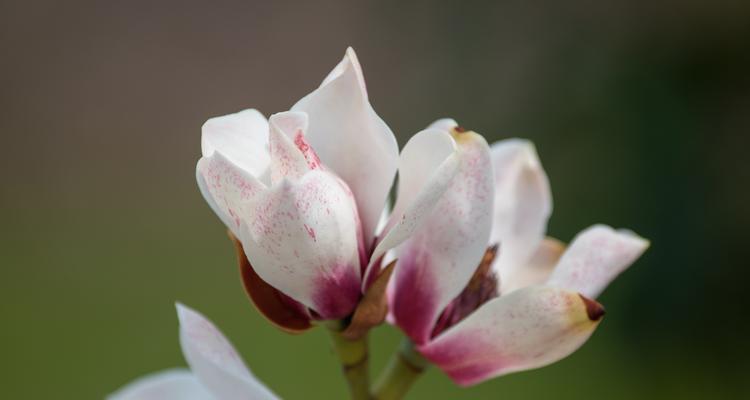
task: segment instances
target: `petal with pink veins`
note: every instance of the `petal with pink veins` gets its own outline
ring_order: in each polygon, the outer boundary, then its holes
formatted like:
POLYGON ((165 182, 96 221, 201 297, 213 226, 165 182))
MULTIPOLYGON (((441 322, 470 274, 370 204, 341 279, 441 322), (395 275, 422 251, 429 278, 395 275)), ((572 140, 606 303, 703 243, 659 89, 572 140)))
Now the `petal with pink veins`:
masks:
POLYGON ((352 312, 360 296, 360 270, 357 215, 352 195, 336 176, 325 171, 317 169, 304 174, 298 181, 283 180, 277 185, 265 192, 246 210, 247 214, 239 238, 252 267, 262 279, 288 296, 317 312, 324 319, 343 318, 352 312))
POLYGON ((206 200, 214 211, 236 237, 239 232, 239 228, 242 222, 243 208, 248 204, 258 195, 265 190, 266 186, 255 177, 235 164, 218 150, 213 152, 210 156, 201 158, 198 163, 196 174, 200 190, 206 200))
POLYGON ((192 371, 204 386, 218 399, 234 400, 247 399, 278 399, 275 395, 250 372, 232 345, 216 326, 199 313, 178 303, 177 308, 180 325, 180 341, 184 355, 192 371))
POLYGON ((543 286, 534 286, 518 290, 506 296, 501 296, 486 303, 468 317, 418 349, 424 356, 443 370, 459 385, 469 386, 494 377, 518 371, 541 367, 562 359, 577 349, 590 337, 603 315, 603 308, 597 303, 574 292, 543 286))
POLYGON ((285 178, 296 180, 309 171, 320 167, 320 162, 315 152, 307 143, 305 136, 308 124, 308 119, 306 113, 294 112, 283 112, 272 115, 269 121, 270 130, 269 139, 269 148, 271 156, 271 164, 270 168, 271 184, 275 184, 285 178))
POLYGON ((522 268, 527 264, 544 237, 548 219, 552 211, 552 202, 549 183, 532 143, 526 140, 508 139, 497 142, 492 145, 492 160, 495 173, 495 194, 494 219, 490 243, 500 243, 500 252, 494 266, 501 280, 512 277, 517 269, 522 268))
POLYGON ((195 376, 190 371, 181 369, 174 369, 153 373, 142 377, 128 384, 114 393, 108 396, 106 400, 214 400, 214 397, 209 393, 195 376))
POLYGON ((354 51, 349 47, 344 58, 325 79, 319 88, 303 98, 292 107, 291 111, 305 111, 309 116, 309 130, 306 137, 310 144, 315 148, 323 163, 346 182, 355 196, 361 220, 365 243, 369 245, 372 241, 378 220, 388 195, 396 172, 398 156, 398 146, 392 131, 375 112, 369 102, 362 71, 354 51))
POLYGON ((613 280, 636 260, 649 247, 649 241, 627 230, 616 230, 604 225, 594 225, 578 234, 564 253, 549 279, 547 285, 578 291, 591 298, 596 298, 608 285, 613 280))
POLYGON ((424 219, 409 239, 399 247, 397 265, 392 282, 391 312, 398 326, 418 344, 426 342, 440 313, 464 288, 474 273, 486 250, 492 222, 492 209, 494 192, 492 184, 493 180, 489 148, 484 138, 473 132, 454 132, 452 133, 458 148, 458 171, 436 205, 424 219))

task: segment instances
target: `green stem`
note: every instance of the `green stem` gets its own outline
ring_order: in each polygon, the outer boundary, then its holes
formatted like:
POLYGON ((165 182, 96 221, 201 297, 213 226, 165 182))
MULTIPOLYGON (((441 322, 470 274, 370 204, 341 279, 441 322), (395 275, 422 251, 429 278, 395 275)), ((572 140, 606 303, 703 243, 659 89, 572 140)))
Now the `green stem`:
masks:
POLYGON ((367 336, 354 340, 348 340, 341 335, 341 331, 338 326, 329 326, 329 331, 332 337, 334 350, 340 361, 343 373, 348 383, 352 400, 369 400, 369 372, 367 336))
POLYGON ((375 384, 372 393, 372 399, 377 400, 397 400, 402 399, 416 379, 420 377, 422 373, 429 366, 429 362, 415 349, 412 343, 409 339, 405 338, 402 342, 397 352, 394 353, 375 384))

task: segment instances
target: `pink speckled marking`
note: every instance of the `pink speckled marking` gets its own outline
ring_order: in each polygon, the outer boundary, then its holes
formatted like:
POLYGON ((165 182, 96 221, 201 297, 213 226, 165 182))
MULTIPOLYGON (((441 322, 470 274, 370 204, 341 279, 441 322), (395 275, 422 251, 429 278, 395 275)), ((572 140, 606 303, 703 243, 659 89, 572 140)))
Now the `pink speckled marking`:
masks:
POLYGON ((308 235, 313 241, 317 241, 316 238, 316 233, 314 229, 310 227, 306 224, 303 224, 306 231, 308 235))
POLYGON ((431 333, 437 306, 435 288, 435 280, 430 267, 430 256, 424 251, 419 252, 413 250, 405 254, 401 254, 395 273, 393 297, 391 303, 393 316, 398 326, 417 344, 425 343, 429 338, 431 333))
POLYGON ((204 177, 208 184, 208 188, 215 197, 221 198, 225 198, 228 192, 235 190, 240 200, 244 201, 250 199, 258 192, 258 188, 241 175, 239 171, 232 165, 220 158, 214 158, 210 160, 204 173, 204 177))
POLYGON ((356 268, 350 265, 343 265, 335 267, 331 273, 318 277, 315 283, 316 289, 313 295, 313 301, 315 310, 321 319, 340 319, 349 316, 354 310, 361 297, 360 286, 360 277, 356 268))
POLYGON ((302 131, 298 130, 295 135, 294 142, 297 147, 302 153, 310 168, 311 169, 315 169, 319 168, 321 164, 320 160, 318 156, 314 150, 309 144, 306 140, 302 131))
POLYGON ((249 176, 218 153, 207 159, 202 159, 199 164, 199 168, 207 189, 216 204, 224 215, 222 219, 229 219, 235 228, 239 228, 242 219, 241 210, 241 205, 253 198, 260 192, 262 186, 253 176, 249 176))

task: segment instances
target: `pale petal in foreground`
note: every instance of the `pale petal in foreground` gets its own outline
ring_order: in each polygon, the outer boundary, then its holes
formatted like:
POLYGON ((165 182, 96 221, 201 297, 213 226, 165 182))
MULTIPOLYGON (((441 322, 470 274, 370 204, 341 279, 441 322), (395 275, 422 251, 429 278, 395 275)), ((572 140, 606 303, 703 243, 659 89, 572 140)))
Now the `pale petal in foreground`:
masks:
POLYGON ((207 319, 199 313, 181 304, 177 304, 178 315, 180 322, 180 341, 184 355, 192 371, 198 379, 217 399, 230 400, 252 399, 256 400, 277 399, 277 397, 251 373, 227 338, 207 319))
POLYGON ((108 396, 106 400, 216 400, 203 386, 200 382, 190 371, 182 369, 175 369, 158 372, 144 376, 128 384, 114 393, 108 396))

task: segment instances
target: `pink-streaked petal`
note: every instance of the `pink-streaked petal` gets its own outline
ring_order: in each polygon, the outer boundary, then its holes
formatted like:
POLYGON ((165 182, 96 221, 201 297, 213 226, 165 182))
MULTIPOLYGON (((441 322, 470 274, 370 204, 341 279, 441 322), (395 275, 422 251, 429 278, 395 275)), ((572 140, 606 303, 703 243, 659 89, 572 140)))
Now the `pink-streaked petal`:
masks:
POLYGON ((184 355, 193 372, 203 385, 207 389, 218 399, 236 400, 245 399, 278 399, 275 395, 250 372, 230 342, 213 323, 196 311, 178 303, 177 310, 180 323, 180 341, 184 355))
POLYGON ((310 144, 314 147, 324 164, 344 180, 351 189, 355 196, 361 220, 365 243, 369 245, 372 241, 378 220, 390 190, 396 172, 398 156, 398 146, 392 131, 375 112, 369 102, 361 68, 353 50, 349 47, 344 58, 327 77, 320 87, 302 99, 292 107, 292 111, 304 111, 309 115, 310 123, 306 137, 310 144))
POLYGON ((636 260, 649 246, 649 241, 627 230, 616 230, 604 225, 595 225, 581 232, 576 236, 562 256, 549 279, 547 285, 559 287, 580 292, 589 298, 597 298, 606 287, 613 280, 636 260))
POLYGON ((484 138, 473 132, 454 133, 455 140, 458 147, 459 169, 437 204, 408 240, 399 247, 397 264, 392 283, 394 287, 390 304, 396 324, 418 344, 426 342, 441 311, 462 291, 475 271, 486 250, 492 222, 493 180, 489 148, 484 138))
POLYGON ((514 269, 512 273, 501 279, 501 288, 500 293, 504 295, 521 288, 529 286, 542 284, 546 282, 552 273, 565 249, 565 245, 557 239, 547 237, 539 245, 529 261, 522 267, 514 269))
POLYGON ((293 180, 298 179, 307 172, 320 166, 320 163, 314 151, 307 143, 304 136, 308 123, 308 119, 306 113, 292 112, 283 112, 271 116, 269 120, 270 131, 269 146, 271 157, 271 165, 270 169, 271 183, 275 184, 286 177, 293 180))
POLYGON ((268 123, 261 113, 253 109, 248 109, 236 113, 210 119, 202 126, 202 138, 201 143, 203 157, 209 157, 216 151, 220 152, 235 165, 252 175, 259 178, 265 175, 270 161, 268 149, 268 134, 269 130, 268 123))
POLYGON ((238 235, 244 206, 267 188, 254 176, 236 165, 218 150, 213 152, 210 156, 201 158, 198 163, 196 172, 199 189, 211 208, 230 230, 233 234, 238 235))
POLYGON ((533 144, 529 141, 517 139, 509 139, 493 143, 492 148, 492 158, 495 175, 495 198, 493 227, 490 242, 500 244, 500 252, 494 266, 502 281, 513 275, 517 269, 525 267, 544 237, 548 219, 552 211, 552 199, 548 179, 542 167, 533 144))
POLYGON ((183 369, 174 369, 153 373, 139 378, 123 387, 116 392, 108 396, 106 400, 214 400, 215 398, 210 394, 190 371, 183 369))
POLYGON ((378 273, 380 266, 387 264, 378 262, 384 253, 405 241, 431 212, 451 183, 458 170, 459 163, 458 148, 453 138, 448 133, 433 129, 427 129, 416 134, 409 140, 401 153, 399 161, 399 181, 396 205, 382 231, 383 235, 372 254, 363 283, 367 286, 378 273))
POLYGON ((312 170, 295 182, 284 180, 261 196, 248 211, 247 223, 239 236, 249 260, 256 272, 262 279, 288 296, 312 309, 325 319, 343 318, 352 312, 360 296, 360 270, 357 214, 351 194, 338 178, 326 171, 312 170))
POLYGON ((543 286, 535 286, 525 288, 489 301, 462 321, 419 349, 422 354, 448 374, 458 384, 464 386, 472 385, 490 378, 513 372, 541 367, 562 359, 578 349, 592 334, 603 314, 603 308, 597 303, 574 292, 543 286))

